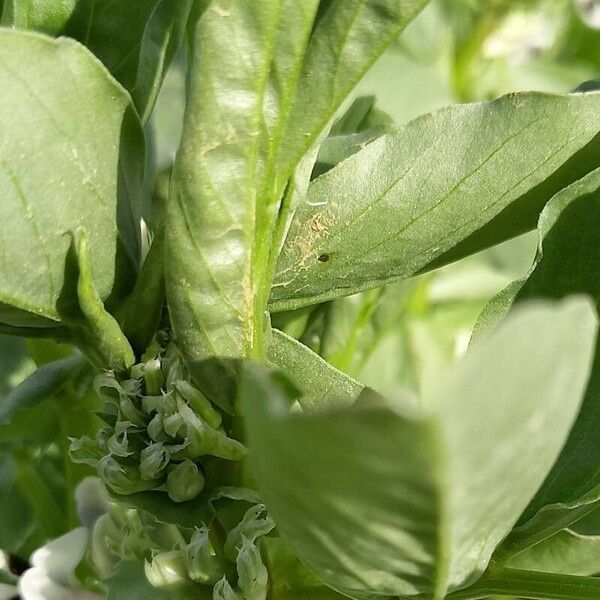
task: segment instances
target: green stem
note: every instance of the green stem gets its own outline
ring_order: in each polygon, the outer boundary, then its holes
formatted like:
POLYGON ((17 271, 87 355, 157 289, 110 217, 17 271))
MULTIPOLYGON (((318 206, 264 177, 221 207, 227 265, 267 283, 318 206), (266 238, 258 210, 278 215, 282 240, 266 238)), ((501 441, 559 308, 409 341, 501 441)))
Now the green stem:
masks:
POLYGON ((474 600, 499 595, 514 596, 522 598, 537 600, 592 600, 600 598, 600 578, 575 576, 547 573, 501 568, 492 568, 475 584, 467 588, 452 593, 447 596, 447 600, 474 600))

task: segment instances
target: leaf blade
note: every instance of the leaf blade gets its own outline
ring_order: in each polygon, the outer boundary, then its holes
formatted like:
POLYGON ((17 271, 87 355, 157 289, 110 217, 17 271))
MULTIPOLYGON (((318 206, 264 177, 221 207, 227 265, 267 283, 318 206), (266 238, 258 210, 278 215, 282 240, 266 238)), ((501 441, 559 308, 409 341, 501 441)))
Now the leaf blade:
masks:
POLYGON ((311 183, 306 201, 297 211, 279 259, 270 300, 271 311, 287 310, 346 295, 414 275, 532 228, 543 205, 560 189, 589 172, 600 122, 597 118, 600 94, 557 96, 535 93, 510 95, 491 103, 454 106, 419 118, 394 132, 379 139, 311 183), (473 233, 486 228, 493 225, 491 233, 476 239, 473 233))
POLYGON ((49 327, 61 321, 62 294, 66 279, 65 264, 70 242, 69 232, 84 224, 91 232, 91 247, 95 283, 103 300, 112 308, 127 292, 137 270, 139 258, 139 217, 143 160, 143 138, 127 94, 86 49, 70 39, 54 41, 40 34, 0 29, 0 77, 4 91, 0 100, 0 126, 5 133, 0 144, 0 187, 4 200, 0 209, 5 226, 0 237, 2 260, 0 264, 0 320, 12 327, 49 327), (22 264, 28 267, 27 279, 22 276, 22 264), (47 159, 49 154, 53 156, 51 164, 47 159))
POLYGON ((576 300, 557 306, 541 305, 524 310, 456 370, 439 394, 431 398, 429 414, 411 417, 399 403, 365 399, 347 409, 288 415, 285 391, 260 373, 245 371, 242 392, 253 464, 261 492, 282 534, 300 558, 333 588, 355 597, 371 594, 403 595, 430 594, 439 599, 449 590, 468 584, 484 570, 496 545, 511 529, 560 450, 578 408, 588 369, 596 329, 595 318, 588 302, 576 300), (552 435, 531 437, 531 427, 551 427, 552 435), (516 374, 503 388, 496 383, 509 369, 516 374), (585 331, 585 348, 581 349, 574 327, 585 331), (482 380, 489 378, 485 386, 472 385, 474 372, 482 380), (532 374, 522 364, 528 361, 542 369, 532 374), (489 476, 502 482, 489 490, 489 476), (487 466, 484 474, 476 466, 484 459, 487 466), (517 460, 518 456, 530 457, 532 451, 537 460, 517 460), (284 474, 295 473, 292 486, 284 474), (365 520, 364 509, 369 506, 369 518, 365 520))

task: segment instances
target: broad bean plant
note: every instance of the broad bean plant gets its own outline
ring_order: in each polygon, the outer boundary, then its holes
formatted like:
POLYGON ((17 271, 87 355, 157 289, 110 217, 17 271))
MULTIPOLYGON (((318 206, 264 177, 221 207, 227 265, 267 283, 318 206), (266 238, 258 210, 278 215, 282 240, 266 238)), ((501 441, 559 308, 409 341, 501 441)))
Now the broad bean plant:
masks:
MULTIPOLYGON (((3 544, 9 560, 0 592, 38 600, 55 598, 269 600, 473 599, 500 596, 563 600, 600 598, 600 528, 595 510, 600 504, 600 358, 596 341, 600 254, 600 94, 591 83, 572 93, 518 92, 489 102, 454 104, 398 125, 368 97, 350 98, 355 85, 428 3, 424 0, 138 0, 134 2, 0 0, 0 332, 25 339, 38 368, 0 403, 3 527, 16 532, 3 544), (379 390, 350 375, 364 348, 361 335, 374 340, 393 311, 404 310, 422 275, 537 228, 539 248, 529 273, 500 292, 483 310, 463 358, 416 387, 379 390), (170 64, 185 59, 186 101, 181 140, 173 164, 156 173, 149 122, 170 64), (339 341, 350 318, 365 326, 341 349, 339 341)), ((473 74, 464 43, 455 82, 460 97, 473 74)), ((593 22, 593 3, 576 4, 593 22)))

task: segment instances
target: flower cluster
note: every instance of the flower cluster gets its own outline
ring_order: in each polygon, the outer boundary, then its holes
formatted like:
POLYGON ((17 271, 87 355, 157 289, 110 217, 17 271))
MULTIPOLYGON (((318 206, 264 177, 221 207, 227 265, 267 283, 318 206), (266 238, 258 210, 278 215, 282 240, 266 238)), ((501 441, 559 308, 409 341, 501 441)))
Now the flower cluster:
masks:
POLYGON ((128 379, 121 379, 111 371, 96 377, 95 388, 107 408, 102 416, 107 426, 101 429, 95 439, 87 437, 71 440, 70 454, 74 461, 95 467, 103 481, 112 492, 123 495, 152 490, 166 492, 174 502, 184 502, 197 497, 206 486, 202 458, 212 456, 231 461, 241 460, 246 454, 246 449, 240 442, 229 437, 223 428, 223 414, 193 385, 175 346, 171 343, 165 350, 131 368, 128 379))
POLYGON ((109 577, 116 569, 121 560, 144 562, 146 575, 150 583, 157 588, 182 584, 196 584, 213 587, 213 599, 218 600, 265 600, 268 587, 268 572, 262 560, 260 545, 262 536, 269 534, 276 526, 262 505, 255 505, 249 509, 239 523, 224 536, 216 535, 206 524, 192 532, 173 525, 160 523, 148 513, 133 509, 126 509, 115 502, 109 511, 98 520, 94 528, 90 553, 93 564, 102 576, 109 577))

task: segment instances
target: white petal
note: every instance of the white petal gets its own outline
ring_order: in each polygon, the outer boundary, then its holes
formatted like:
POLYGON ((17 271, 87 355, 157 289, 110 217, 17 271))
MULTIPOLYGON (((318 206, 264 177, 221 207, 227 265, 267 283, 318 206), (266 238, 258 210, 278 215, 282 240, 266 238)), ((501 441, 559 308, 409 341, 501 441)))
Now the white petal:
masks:
POLYGON ((77 487, 75 493, 78 514, 82 525, 90 529, 92 528, 97 519, 108 511, 110 504, 110 500, 105 488, 99 477, 85 477, 77 487))
POLYGON ((87 549, 89 534, 88 530, 84 527, 80 527, 50 542, 33 553, 31 560, 32 566, 37 568, 51 576, 53 580, 64 585, 68 585, 73 581, 75 568, 77 567, 83 558, 87 549))

